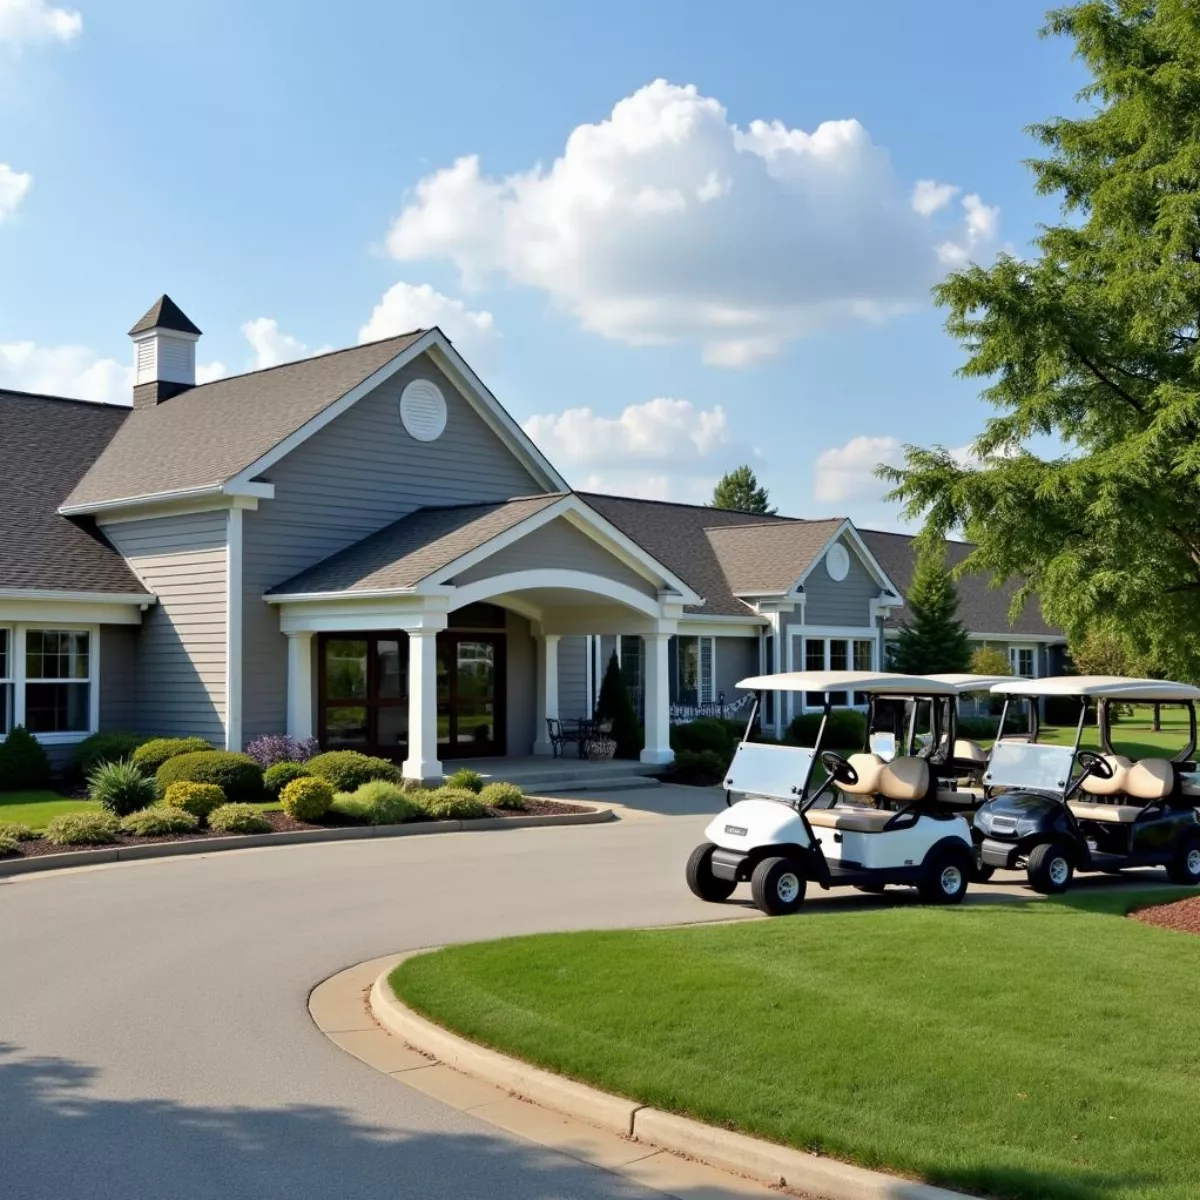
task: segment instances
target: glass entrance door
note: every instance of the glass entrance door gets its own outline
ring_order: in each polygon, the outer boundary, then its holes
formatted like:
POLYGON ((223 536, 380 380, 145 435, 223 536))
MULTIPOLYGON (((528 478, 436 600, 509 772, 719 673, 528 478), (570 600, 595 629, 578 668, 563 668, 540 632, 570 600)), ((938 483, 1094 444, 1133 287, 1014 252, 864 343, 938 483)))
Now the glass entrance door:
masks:
POLYGON ((319 718, 320 744, 329 749, 354 749, 398 760, 407 755, 408 703, 408 639, 405 633, 320 635, 319 718))
POLYGON ((439 756, 444 759, 505 754, 505 735, 503 726, 504 704, 505 638, 501 635, 448 631, 438 635, 438 722, 439 756))

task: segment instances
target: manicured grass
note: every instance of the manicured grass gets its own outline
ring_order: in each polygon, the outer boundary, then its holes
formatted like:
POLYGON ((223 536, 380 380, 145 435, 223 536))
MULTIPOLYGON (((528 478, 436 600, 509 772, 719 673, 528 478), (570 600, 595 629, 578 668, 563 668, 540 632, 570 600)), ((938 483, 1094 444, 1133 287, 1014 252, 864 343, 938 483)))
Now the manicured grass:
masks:
POLYGON ((668 930, 550 935, 455 947, 407 961, 390 977, 397 993, 412 1007, 470 1038, 642 1102, 828 1155, 993 1196, 1068 1200, 1194 1200, 1200 1156, 1200 1042, 1192 1035, 1195 998, 1200 991, 1200 938, 1154 928, 1115 916, 1146 900, 1162 901, 1180 891, 1071 894, 1065 901, 939 909, 912 906, 816 914, 781 920, 668 930))
MULTIPOLYGON (((1188 725, 1186 713, 1178 707, 1163 707, 1161 717, 1161 730, 1156 732, 1152 727, 1152 707, 1136 706, 1130 716, 1119 719, 1112 727, 1112 742, 1114 750, 1135 760, 1146 757, 1172 757, 1186 746, 1188 736, 1188 725)), ((1044 729, 1039 740, 1054 744, 1070 745, 1074 743, 1075 727, 1054 727, 1044 729)), ((1099 749, 1098 729, 1093 725, 1085 728, 1081 742, 1081 748, 1099 749)))
POLYGON ((12 822, 24 824, 35 830, 43 829, 51 819, 64 813, 93 810, 99 807, 96 802, 78 799, 70 799, 48 789, 22 792, 0 792, 0 824, 12 822))

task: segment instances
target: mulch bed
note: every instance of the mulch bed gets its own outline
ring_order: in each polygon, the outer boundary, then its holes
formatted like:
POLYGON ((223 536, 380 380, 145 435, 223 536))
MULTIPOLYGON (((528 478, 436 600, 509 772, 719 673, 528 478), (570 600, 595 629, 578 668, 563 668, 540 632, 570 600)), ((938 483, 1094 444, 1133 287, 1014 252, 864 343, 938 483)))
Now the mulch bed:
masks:
MULTIPOLYGON (((9 861, 22 857, 29 858, 55 854, 107 850, 122 846, 143 845, 243 836, 204 829, 196 832, 161 836, 137 836, 118 834, 114 842, 101 845, 62 846, 51 843, 41 837, 20 843, 17 853, 2 857, 0 861, 9 861)), ((358 823, 333 812, 325 822, 312 823, 296 820, 281 811, 263 813, 271 828, 271 832, 287 832, 357 826, 358 823)), ((514 811, 488 808, 486 817, 513 818, 531 815, 560 815, 579 812, 591 811, 591 807, 554 801, 527 798, 525 811, 514 811)))
POLYGON ((1174 902, 1139 909, 1130 914, 1132 918, 1143 923, 1180 932, 1200 934, 1200 896, 1182 899, 1174 902))

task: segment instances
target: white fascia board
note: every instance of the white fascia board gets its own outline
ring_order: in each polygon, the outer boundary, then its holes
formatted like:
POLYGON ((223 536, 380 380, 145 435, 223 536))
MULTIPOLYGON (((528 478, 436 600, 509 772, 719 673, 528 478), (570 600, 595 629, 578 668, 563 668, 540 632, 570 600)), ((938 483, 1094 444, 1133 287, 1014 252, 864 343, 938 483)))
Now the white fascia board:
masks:
POLYGON ((191 512, 224 508, 242 500, 241 507, 254 507, 259 499, 273 499, 275 485, 263 482, 231 483, 215 484, 90 503, 60 506, 58 511, 61 516, 95 515, 115 524, 117 520, 135 520, 157 515, 177 515, 182 507, 188 506, 191 512))
POLYGON ((86 604, 91 603, 123 604, 140 606, 157 603, 157 597, 150 593, 123 593, 81 592, 62 590, 0 588, 0 600, 56 601, 86 604))
POLYGON ((363 600, 389 599, 411 597, 417 594, 413 588, 394 588, 392 589, 370 589, 288 594, 264 594, 263 599, 267 604, 289 604, 337 602, 363 600))
POLYGON ((803 586, 804 582, 825 556, 831 545, 844 535, 848 536, 864 564, 882 589, 894 592, 898 604, 904 603, 901 592, 863 541, 857 530, 849 519, 844 519, 790 589, 793 593, 803 586))
POLYGON ((740 618, 705 617, 701 614, 685 614, 679 618, 679 632, 685 634, 699 636, 757 638, 764 627, 770 626, 764 617, 755 622, 748 622, 740 618))
POLYGON ((968 632, 967 636, 969 640, 986 641, 995 641, 1016 644, 1047 644, 1066 643, 1067 639, 1064 634, 1029 634, 1012 631, 1002 633, 988 633, 968 632))

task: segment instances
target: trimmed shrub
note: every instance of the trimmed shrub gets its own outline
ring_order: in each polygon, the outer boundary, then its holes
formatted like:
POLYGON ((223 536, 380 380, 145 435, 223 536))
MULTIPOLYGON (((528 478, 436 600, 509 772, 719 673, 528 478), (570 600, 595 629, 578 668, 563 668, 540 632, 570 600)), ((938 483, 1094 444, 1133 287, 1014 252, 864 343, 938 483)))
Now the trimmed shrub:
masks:
POLYGON ((7 855, 16 853, 20 848, 20 844, 18 839, 0 834, 0 857, 7 855))
POLYGON ((524 811, 527 807, 522 789, 516 784, 505 782, 494 782, 483 788, 479 795, 481 802, 489 807, 517 811, 524 811))
POLYGON ((181 808, 159 805, 140 810, 125 816, 120 824, 120 832, 137 836, 162 836, 196 831, 200 823, 197 817, 181 808))
POLYGON ((594 713, 597 720, 607 720, 612 722, 611 738, 617 743, 616 756, 623 759, 637 759, 644 744, 644 732, 637 719, 636 712, 614 651, 610 657, 602 682, 594 713))
POLYGON ((267 818, 252 805, 240 803, 222 804, 208 815, 208 825, 211 830, 221 833, 236 834, 250 834, 270 831, 271 825, 267 818))
POLYGON ((281 793, 280 798, 285 813, 296 820, 311 822, 319 821, 331 808, 334 797, 333 789, 328 780, 314 776, 297 778, 285 786, 281 793))
POLYGON ((11 840, 20 841, 32 840, 36 835, 30 827, 20 823, 11 822, 7 823, 0 823, 0 838, 6 838, 11 840))
POLYGON ((329 782, 333 790, 340 792, 353 792, 366 783, 378 779, 399 783, 401 778, 399 768, 386 759, 369 756, 356 751, 327 751, 310 759, 306 764, 311 774, 329 782))
POLYGON ((472 819, 486 816, 486 807, 481 798, 471 791, 444 786, 430 792, 424 797, 422 806, 429 817, 436 819, 472 819))
POLYGON ((308 776, 312 774, 306 765, 295 761, 282 761, 270 766, 264 771, 263 778, 264 788, 269 795, 277 798, 282 789, 294 779, 308 776))
POLYGON ((170 759, 157 770, 159 792, 164 795, 172 783, 187 782, 214 784, 221 788, 225 798, 231 801, 253 801, 261 798, 263 791, 263 774, 257 764, 246 755, 235 752, 210 750, 184 754, 170 759))
POLYGON ((39 742, 25 727, 17 725, 9 732, 4 742, 0 744, 0 791, 15 791, 42 788, 48 784, 51 772, 48 756, 39 742))
POLYGON ((45 838, 54 845, 89 845, 108 844, 115 841, 120 827, 116 817, 105 811, 86 811, 62 814, 52 819, 46 828, 45 838))
MULTIPOLYGON (((831 710, 822 749, 860 751, 866 742, 866 718, 864 714, 852 709, 836 708, 831 710)), ((794 744, 806 747, 814 747, 823 715, 819 712, 798 714, 788 727, 787 740, 794 744)))
POLYGON ((99 803, 104 809, 120 817, 142 810, 154 804, 157 797, 156 780, 147 776, 129 759, 101 762, 92 769, 87 780, 89 798, 99 803))
POLYGON ((319 752, 319 743, 314 737, 298 741, 286 735, 264 735, 251 741, 246 747, 246 752, 264 771, 277 764, 288 762, 303 763, 319 752))
POLYGON ((169 785, 166 789, 162 807, 179 809, 192 816, 202 824, 212 811, 226 803, 226 795, 220 786, 209 783, 186 781, 180 781, 169 785))
POLYGON ((147 774, 154 775, 165 762, 179 755, 211 751, 214 749, 205 739, 197 737, 185 738, 154 738, 144 742, 133 751, 131 760, 147 774))
POLYGON ((484 786, 484 780, 482 775, 476 771, 466 768, 462 768, 454 772, 444 780, 444 786, 462 790, 467 790, 479 795, 484 786))
POLYGON ((733 740, 724 722, 714 718, 705 718, 701 717, 685 724, 673 726, 670 731, 670 747, 677 752, 692 752, 697 753, 709 751, 724 755, 732 754, 733 740))
POLYGON ((423 813, 421 806, 406 794, 400 786, 383 780, 375 780, 367 783, 352 793, 341 793, 335 799, 333 807, 338 812, 371 825, 396 824, 412 820, 423 813))
POLYGON ((994 717, 962 717, 957 720, 956 729, 958 737, 975 740, 987 740, 995 738, 998 728, 998 719, 994 717))
MULTIPOLYGON (((110 731, 93 734, 75 746, 72 756, 72 765, 85 776, 102 763, 129 759, 138 748, 150 740, 148 735, 119 731, 110 731)), ((154 771, 147 768, 145 773, 152 775, 154 771)))
POLYGON ((699 786, 711 786, 723 782, 731 757, 712 750, 694 751, 684 750, 676 753, 672 773, 679 781, 699 786))

